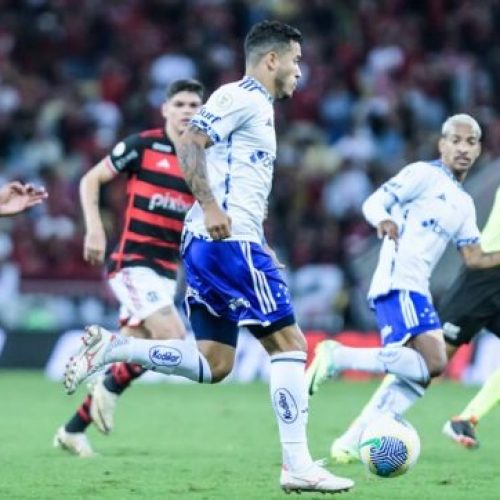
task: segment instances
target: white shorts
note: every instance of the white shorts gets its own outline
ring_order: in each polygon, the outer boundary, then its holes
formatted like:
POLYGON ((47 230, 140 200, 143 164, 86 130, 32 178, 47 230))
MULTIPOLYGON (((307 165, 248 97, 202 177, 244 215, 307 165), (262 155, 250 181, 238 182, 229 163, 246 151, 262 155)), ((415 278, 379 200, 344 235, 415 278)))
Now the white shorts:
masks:
POLYGON ((126 267, 115 274, 109 279, 109 283, 116 297, 120 303, 120 322, 122 326, 138 326, 147 318, 160 309, 174 304, 174 297, 176 289, 176 281, 162 276, 158 274, 152 269, 145 267, 126 267))

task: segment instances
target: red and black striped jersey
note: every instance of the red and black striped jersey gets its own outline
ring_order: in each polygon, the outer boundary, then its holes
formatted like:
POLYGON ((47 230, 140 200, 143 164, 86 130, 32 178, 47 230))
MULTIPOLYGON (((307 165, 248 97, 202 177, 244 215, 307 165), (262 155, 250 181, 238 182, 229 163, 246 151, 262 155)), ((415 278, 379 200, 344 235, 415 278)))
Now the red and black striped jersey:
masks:
POLYGON ((194 199, 185 181, 176 156, 174 146, 162 128, 132 135, 117 144, 106 159, 108 166, 115 172, 128 174, 127 191, 127 205, 123 230, 117 247, 109 258, 108 265, 110 276, 125 267, 142 266, 151 268, 161 275, 175 279, 178 266, 180 241, 184 218, 194 199))

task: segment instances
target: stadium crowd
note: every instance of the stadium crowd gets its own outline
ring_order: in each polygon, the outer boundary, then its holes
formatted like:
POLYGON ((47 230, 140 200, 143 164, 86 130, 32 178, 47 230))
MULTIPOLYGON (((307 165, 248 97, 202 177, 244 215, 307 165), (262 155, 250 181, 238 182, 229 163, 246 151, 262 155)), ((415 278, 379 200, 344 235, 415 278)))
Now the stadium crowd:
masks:
MULTIPOLYGON (((277 104, 278 150, 275 179, 267 223, 267 237, 288 269, 299 317, 304 325, 336 330, 346 325, 360 327, 358 314, 346 305, 360 287, 350 261, 371 246, 373 233, 360 214, 361 203, 380 183, 412 159, 436 157, 434 146, 441 122, 453 112, 467 112, 476 117, 484 129, 483 154, 475 174, 500 153, 500 68, 497 62, 500 51, 500 1, 398 0, 126 0, 102 2, 95 0, 0 0, 0 182, 15 179, 43 184, 51 195, 47 203, 14 220, 0 220, 0 279, 2 295, 29 292, 19 305, 1 313, 0 322, 18 326, 66 326, 78 321, 96 321, 115 307, 101 285, 102 269, 89 267, 82 259, 83 230, 78 199, 78 184, 81 176, 111 149, 118 139, 139 130, 161 126, 162 120, 158 111, 167 84, 178 78, 197 77, 211 90, 225 82, 239 78, 242 71, 241 40, 252 23, 269 17, 297 25, 305 35, 302 81, 294 100, 277 104)), ((124 184, 112 183, 104 194, 104 214, 111 247, 117 239, 125 199, 124 184)))

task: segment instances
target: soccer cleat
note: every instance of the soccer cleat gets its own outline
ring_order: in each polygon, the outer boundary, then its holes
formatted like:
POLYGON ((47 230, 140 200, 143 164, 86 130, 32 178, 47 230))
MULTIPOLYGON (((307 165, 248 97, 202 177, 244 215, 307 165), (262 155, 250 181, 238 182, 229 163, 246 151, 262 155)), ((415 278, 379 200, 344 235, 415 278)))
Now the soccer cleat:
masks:
POLYGON ((309 492, 335 493, 348 491, 354 486, 354 482, 349 479, 336 476, 326 470, 315 462, 308 468, 302 472, 290 472, 287 467, 283 465, 280 478, 280 485, 286 494, 292 492, 301 493, 302 491, 309 492))
POLYGON ((356 446, 353 446, 343 442, 339 439, 333 440, 330 450, 330 455, 333 462, 340 464, 347 464, 356 462, 360 461, 359 451, 356 446))
POLYGON ((89 458, 95 456, 95 454, 92 449, 89 441, 85 433, 81 432, 75 433, 70 433, 65 430, 64 425, 57 430, 53 440, 53 446, 67 451, 82 458, 89 458))
POLYGON ((445 423, 442 431, 444 435, 466 448, 470 449, 479 448, 479 442, 476 436, 475 429, 475 423, 473 419, 467 420, 468 419, 453 418, 445 423))
POLYGON ((70 394, 74 393, 81 382, 94 373, 107 363, 105 358, 106 354, 113 345, 113 341, 120 341, 121 337, 114 334, 97 325, 86 327, 81 346, 77 352, 67 363, 64 375, 64 385, 67 393, 70 394))
POLYGON ((100 431, 105 434, 108 434, 112 431, 114 423, 114 414, 117 401, 118 395, 109 391, 104 384, 104 377, 100 376, 93 385, 91 390, 92 398, 90 406, 90 415, 93 422, 100 431))
POLYGON ((308 389, 309 395, 314 395, 319 389, 319 387, 327 378, 335 376, 337 371, 332 361, 332 353, 340 344, 339 342, 331 340, 321 341, 316 347, 313 360, 306 371, 306 382, 308 389))

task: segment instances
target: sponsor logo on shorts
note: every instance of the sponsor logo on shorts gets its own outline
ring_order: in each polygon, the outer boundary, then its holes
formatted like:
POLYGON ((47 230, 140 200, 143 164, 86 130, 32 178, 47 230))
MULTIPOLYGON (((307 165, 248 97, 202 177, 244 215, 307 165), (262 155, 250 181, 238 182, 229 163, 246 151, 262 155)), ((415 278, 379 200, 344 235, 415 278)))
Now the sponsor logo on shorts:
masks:
POLYGON ((149 354, 150 359, 154 365, 161 366, 168 366, 172 367, 177 366, 181 363, 182 359, 182 355, 180 351, 175 348, 166 346, 155 346, 150 349, 149 354))
POLYGON ((243 298, 234 298, 229 301, 228 307, 233 311, 235 311, 239 308, 245 308, 247 309, 251 307, 250 303, 247 299, 243 298))
POLYGON ((286 424, 290 424, 296 421, 298 414, 298 410, 297 405, 293 397, 287 389, 283 388, 278 388, 274 393, 273 398, 275 407, 281 420, 286 424))

